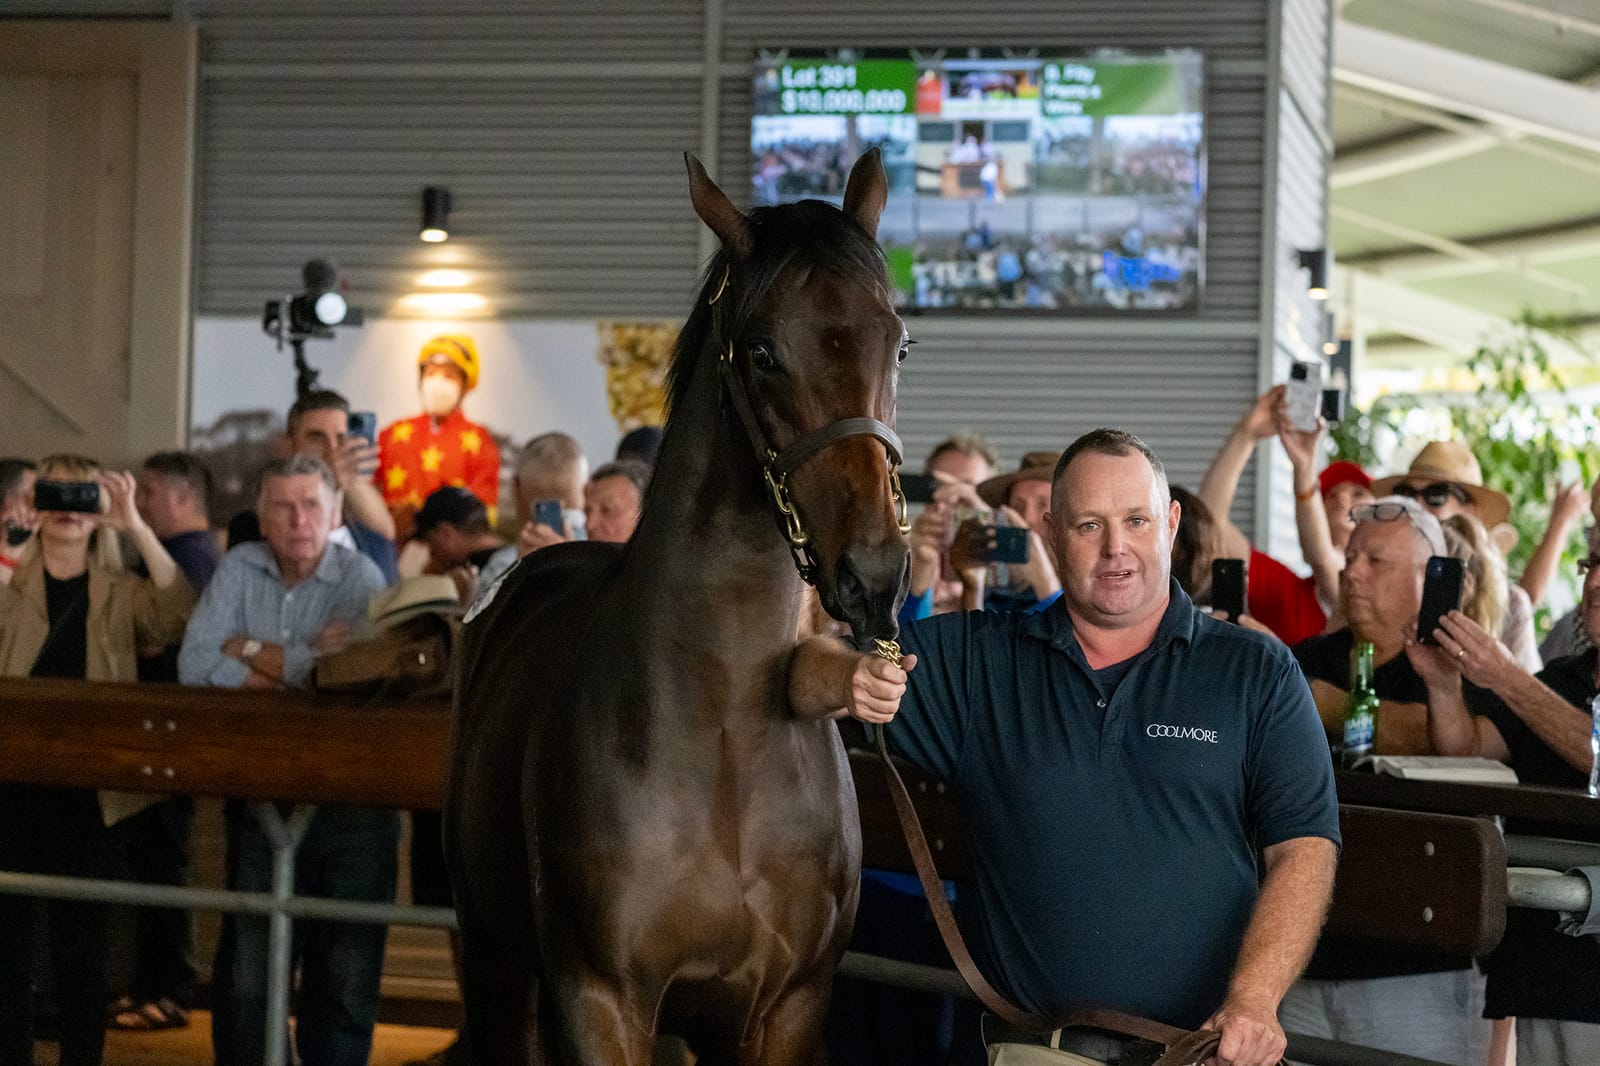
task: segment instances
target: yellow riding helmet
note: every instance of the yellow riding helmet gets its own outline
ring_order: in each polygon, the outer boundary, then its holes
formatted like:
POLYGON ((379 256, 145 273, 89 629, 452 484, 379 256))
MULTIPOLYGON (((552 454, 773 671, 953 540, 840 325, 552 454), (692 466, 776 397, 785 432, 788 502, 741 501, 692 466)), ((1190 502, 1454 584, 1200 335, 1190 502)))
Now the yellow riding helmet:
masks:
POLYGON ((465 375, 465 390, 472 390, 479 380, 480 361, 475 344, 471 338, 465 335, 446 335, 434 336, 422 346, 418 359, 419 368, 436 356, 443 356, 458 367, 465 375))

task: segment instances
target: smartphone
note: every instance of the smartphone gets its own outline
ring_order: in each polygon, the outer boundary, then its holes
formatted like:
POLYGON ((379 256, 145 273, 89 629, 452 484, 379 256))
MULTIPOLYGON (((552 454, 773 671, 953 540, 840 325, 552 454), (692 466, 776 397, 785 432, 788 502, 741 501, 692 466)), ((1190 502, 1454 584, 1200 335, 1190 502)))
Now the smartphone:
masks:
POLYGON ((1211 606, 1214 613, 1226 613, 1230 621, 1237 622, 1240 617, 1247 613, 1245 563, 1243 559, 1233 558, 1217 558, 1212 561, 1211 606))
POLYGON ((937 480, 930 475, 901 472, 899 478, 902 492, 907 503, 927 504, 932 502, 934 489, 938 486, 937 480))
POLYGON ((1427 562, 1418 623, 1417 639, 1419 644, 1436 645, 1433 635, 1444 615, 1460 608, 1463 586, 1463 565, 1462 560, 1446 556, 1431 556, 1427 562))
POLYGON ((100 510, 100 486, 97 482, 61 481, 38 479, 34 487, 34 507, 36 511, 72 512, 98 514, 100 510))
POLYGON ((533 521, 537 524, 542 524, 565 536, 566 532, 561 501, 552 499, 537 501, 534 506, 533 521))
POLYGON ((369 444, 377 443, 377 422, 376 413, 369 411, 353 411, 348 414, 347 430, 348 436, 364 438, 369 444))
POLYGON ((1322 389, 1321 408, 1322 417, 1331 425, 1338 423, 1344 419, 1346 404, 1346 390, 1342 388, 1330 388, 1322 389))
POLYGON ((1321 362, 1296 362, 1290 371, 1286 389, 1286 401, 1291 423, 1297 429, 1308 432, 1315 430, 1322 402, 1323 367, 1321 362))
POLYGON ((992 542, 993 548, 986 547, 977 554, 980 561, 1010 564, 1026 564, 1029 559, 1029 528, 987 525, 982 528, 986 541, 992 542))

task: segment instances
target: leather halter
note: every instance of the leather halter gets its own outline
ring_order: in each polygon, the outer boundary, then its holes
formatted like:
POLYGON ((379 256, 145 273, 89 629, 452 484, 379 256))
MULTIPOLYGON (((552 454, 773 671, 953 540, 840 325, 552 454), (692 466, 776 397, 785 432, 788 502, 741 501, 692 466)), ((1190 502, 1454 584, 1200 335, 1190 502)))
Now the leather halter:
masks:
MULTIPOLYGON (((906 501, 897 472, 903 458, 903 445, 895 430, 880 420, 864 416, 841 419, 797 438, 780 451, 772 448, 756 417, 749 394, 734 365, 734 342, 730 335, 726 349, 718 355, 719 374, 761 466, 777 524, 786 537, 799 576, 807 583, 815 586, 819 570, 811 539, 787 487, 787 476, 834 443, 856 436, 872 436, 884 444, 888 458, 891 491, 897 514, 897 524, 902 536, 910 531, 906 501)), ((714 306, 723 296, 729 283, 729 267, 725 269, 716 292, 707 303, 714 306)))

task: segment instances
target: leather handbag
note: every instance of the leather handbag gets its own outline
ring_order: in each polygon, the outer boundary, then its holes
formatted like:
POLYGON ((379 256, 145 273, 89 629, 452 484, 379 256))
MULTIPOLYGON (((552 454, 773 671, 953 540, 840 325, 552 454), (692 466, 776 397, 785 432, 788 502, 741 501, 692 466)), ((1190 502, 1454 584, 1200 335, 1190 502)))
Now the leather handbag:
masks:
POLYGON ((313 670, 312 689, 322 693, 383 698, 447 696, 451 690, 454 654, 462 623, 455 617, 428 612, 381 630, 372 638, 351 643, 343 650, 317 658, 313 670))

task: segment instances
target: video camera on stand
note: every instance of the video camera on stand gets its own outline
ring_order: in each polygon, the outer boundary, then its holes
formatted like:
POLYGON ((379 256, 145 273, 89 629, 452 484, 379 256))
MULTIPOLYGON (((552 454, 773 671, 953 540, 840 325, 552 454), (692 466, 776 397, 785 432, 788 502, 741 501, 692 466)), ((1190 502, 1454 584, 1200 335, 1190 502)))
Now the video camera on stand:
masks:
POLYGON ((262 324, 265 333, 276 338, 279 352, 287 340, 293 350, 297 376, 296 384, 297 398, 316 390, 319 372, 308 365, 304 356, 304 343, 307 338, 333 339, 333 327, 341 325, 359 327, 364 323, 364 311, 350 307, 340 292, 338 270, 329 260, 313 259, 305 264, 302 271, 303 293, 266 301, 262 324))

